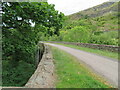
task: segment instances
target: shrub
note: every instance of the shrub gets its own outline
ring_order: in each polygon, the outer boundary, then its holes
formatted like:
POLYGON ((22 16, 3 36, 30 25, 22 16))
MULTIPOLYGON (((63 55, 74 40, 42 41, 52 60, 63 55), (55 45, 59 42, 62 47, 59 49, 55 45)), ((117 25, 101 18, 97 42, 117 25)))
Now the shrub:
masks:
POLYGON ((99 34, 93 35, 91 38, 90 43, 102 44, 111 45, 118 45, 118 32, 114 31, 110 31, 112 32, 106 32, 99 34))
POLYGON ((63 32, 61 33, 63 37, 63 41, 76 42, 87 43, 89 40, 90 36, 90 32, 89 28, 87 28, 83 26, 77 26, 73 28, 68 30, 68 31, 63 32))

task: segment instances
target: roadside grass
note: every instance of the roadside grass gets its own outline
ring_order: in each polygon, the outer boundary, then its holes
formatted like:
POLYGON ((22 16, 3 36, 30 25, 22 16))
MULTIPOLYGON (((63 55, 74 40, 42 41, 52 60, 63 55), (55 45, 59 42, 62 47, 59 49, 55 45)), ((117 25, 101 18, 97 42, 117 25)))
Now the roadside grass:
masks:
POLYGON ((113 87, 104 80, 100 77, 93 73, 87 68, 82 64, 80 63, 78 63, 77 59, 71 55, 57 48, 53 47, 51 47, 52 52, 54 60, 55 66, 55 70, 57 71, 55 71, 57 75, 57 79, 56 88, 111 88, 113 87))
POLYGON ((93 48, 82 47, 75 45, 71 45, 58 43, 56 43, 54 44, 62 45, 73 48, 81 50, 92 53, 96 54, 110 58, 118 60, 118 53, 116 52, 112 52, 105 50, 91 49, 93 48))

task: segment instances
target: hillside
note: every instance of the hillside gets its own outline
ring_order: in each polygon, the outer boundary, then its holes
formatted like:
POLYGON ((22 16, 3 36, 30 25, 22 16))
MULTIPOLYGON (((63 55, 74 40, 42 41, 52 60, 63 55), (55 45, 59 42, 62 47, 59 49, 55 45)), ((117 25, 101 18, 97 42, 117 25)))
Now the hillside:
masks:
POLYGON ((89 18, 94 17, 102 16, 109 13, 119 12, 118 11, 118 2, 105 2, 105 3, 98 5, 88 9, 78 12, 68 16, 69 18, 73 20, 77 20, 81 18, 87 18, 91 17, 89 18))
MULTIPOLYGON (((58 38, 61 41, 73 42, 90 43, 98 44, 113 45, 118 45, 118 41, 119 37, 118 36, 118 32, 116 31, 120 30, 118 28, 118 18, 120 17, 120 13, 118 11, 118 2, 106 2, 102 4, 96 6, 74 14, 67 16, 65 21, 63 27, 60 32, 60 38, 58 38)), ((52 40, 56 40, 57 38, 52 38, 52 40)))
POLYGON ((95 31, 105 31, 118 30, 118 18, 120 15, 120 11, 119 13, 118 6, 119 2, 106 2, 102 4, 101 4, 85 10, 81 11, 77 13, 75 13, 71 15, 67 16, 67 20, 65 22, 65 26, 69 26, 71 27, 75 25, 76 26, 80 26, 81 24, 79 23, 88 23, 94 25, 95 25, 97 30, 95 31))

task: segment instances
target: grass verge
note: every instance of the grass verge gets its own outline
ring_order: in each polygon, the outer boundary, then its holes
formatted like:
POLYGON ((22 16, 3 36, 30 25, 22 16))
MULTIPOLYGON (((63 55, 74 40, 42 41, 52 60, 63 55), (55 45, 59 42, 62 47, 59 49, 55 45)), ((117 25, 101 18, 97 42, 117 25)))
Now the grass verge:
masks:
POLYGON ((92 53, 97 54, 102 56, 106 56, 106 57, 118 60, 118 53, 116 52, 112 52, 104 50, 93 49, 91 48, 82 47, 75 45, 71 45, 65 44, 55 43, 61 45, 62 45, 73 48, 81 50, 92 53))
POLYGON ((56 69, 57 79, 56 88, 107 88, 112 87, 109 84, 99 77, 86 68, 83 64, 79 63, 78 62, 75 57, 74 57, 67 53, 63 51, 58 49, 59 48, 52 47, 52 51, 55 64, 56 69))

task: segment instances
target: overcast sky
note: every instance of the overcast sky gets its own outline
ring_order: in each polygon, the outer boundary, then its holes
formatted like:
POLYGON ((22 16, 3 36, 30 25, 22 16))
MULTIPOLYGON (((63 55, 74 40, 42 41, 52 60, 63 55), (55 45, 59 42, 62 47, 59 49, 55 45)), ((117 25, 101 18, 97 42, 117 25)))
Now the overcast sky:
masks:
POLYGON ((69 15, 80 11, 83 10, 84 10, 91 7, 98 5, 104 2, 109 1, 107 0, 48 0, 48 3, 51 4, 55 4, 55 9, 59 11, 64 13, 65 15, 69 15))

